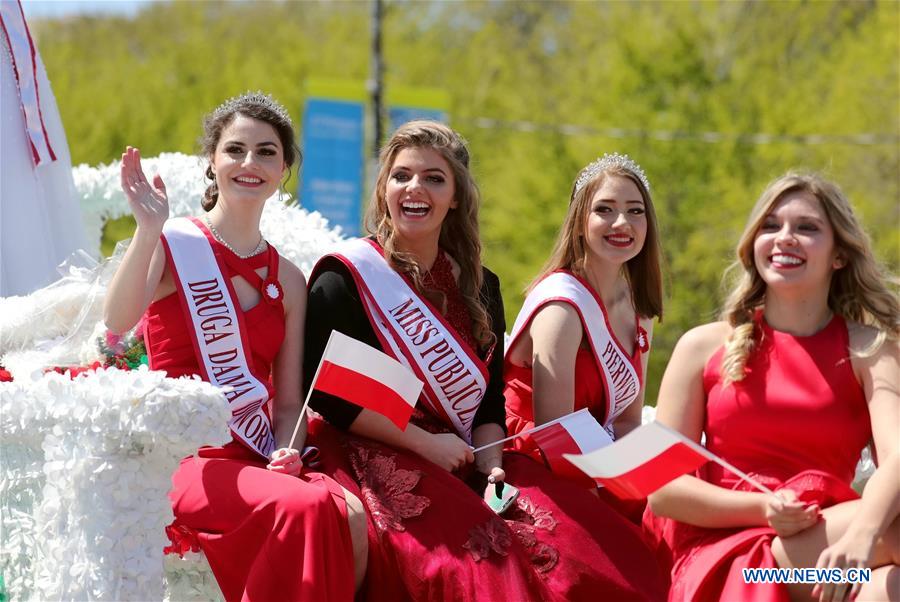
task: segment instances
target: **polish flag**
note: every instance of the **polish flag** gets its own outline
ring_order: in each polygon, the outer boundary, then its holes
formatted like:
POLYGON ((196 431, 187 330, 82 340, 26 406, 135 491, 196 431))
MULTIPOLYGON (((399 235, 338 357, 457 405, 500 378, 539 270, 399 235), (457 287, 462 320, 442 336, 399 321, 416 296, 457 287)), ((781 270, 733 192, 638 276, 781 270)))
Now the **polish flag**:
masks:
POLYGON ((333 330, 330 336, 312 384, 312 388, 374 411, 384 415, 401 429, 405 430, 424 384, 405 366, 381 351, 337 331, 333 330))
POLYGON ((612 444, 584 455, 565 454, 565 458, 597 482, 622 499, 642 499, 677 477, 694 470, 711 460, 719 462, 717 456, 679 433, 655 421, 641 426, 612 444))
POLYGON ((613 443, 612 438, 600 425, 587 409, 582 409, 542 426, 531 432, 531 437, 540 448, 551 470, 558 475, 585 485, 592 487, 596 484, 565 458, 563 454, 586 454, 613 443))

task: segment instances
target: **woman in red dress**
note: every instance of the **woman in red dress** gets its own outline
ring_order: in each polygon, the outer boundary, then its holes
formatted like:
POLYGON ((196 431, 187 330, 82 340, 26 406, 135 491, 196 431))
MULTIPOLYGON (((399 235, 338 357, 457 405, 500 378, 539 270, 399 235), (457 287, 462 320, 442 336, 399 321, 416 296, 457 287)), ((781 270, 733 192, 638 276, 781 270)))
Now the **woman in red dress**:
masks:
MULTIPOLYGON (((579 174, 570 197, 568 213, 551 256, 541 274, 534 281, 514 327, 505 362, 507 425, 510 434, 519 433, 586 407, 615 440, 640 425, 644 393, 644 383, 653 319, 662 317, 662 296, 659 237, 649 184, 643 170, 627 156, 606 154, 584 168, 579 174)), ((542 453, 529 435, 514 439, 510 447, 543 463, 542 453)), ((644 503, 627 504, 602 491, 600 495, 639 523, 644 503)))
POLYGON ((231 441, 219 447, 205 447, 183 461, 173 477, 172 503, 176 522, 167 530, 178 548, 179 538, 192 538, 202 548, 226 600, 351 600, 364 571, 366 538, 351 535, 351 525, 364 522, 359 501, 326 476, 305 470, 299 452, 306 435, 304 419, 295 447, 287 447, 300 412, 300 372, 306 291, 304 275, 265 241, 258 228, 264 203, 275 191, 297 156, 292 125, 285 109, 267 95, 247 94, 228 100, 206 118, 202 152, 209 163, 205 175, 212 181, 202 202, 205 217, 170 219, 165 187, 159 174, 149 183, 141 168, 139 150, 129 147, 122 157, 122 184, 137 223, 136 233, 110 286, 105 305, 105 321, 112 332, 123 332, 133 327, 142 315, 150 368, 164 370, 171 376, 197 375, 224 389, 232 410, 231 441))
POLYGON ((900 407, 898 326, 900 314, 897 297, 885 286, 888 279, 875 262, 869 242, 843 193, 833 184, 815 175, 788 174, 771 183, 755 206, 737 248, 739 281, 728 298, 722 320, 688 331, 678 343, 662 380, 657 419, 698 442, 705 433, 705 447, 778 493, 775 497, 761 493, 712 462, 693 475, 682 476, 651 495, 645 526, 673 556, 671 600, 786 600, 790 599, 861 600, 897 599, 900 592, 900 457, 900 407), (789 583, 747 584, 741 569, 761 567, 847 569, 872 568, 869 583, 789 583), (871 441, 879 466, 860 496, 850 487, 862 448, 871 441))
MULTIPOLYGON (((331 331, 335 329, 404 361, 426 385, 410 424, 402 431, 384 416, 315 390, 310 403, 328 422, 313 421, 310 432, 329 432, 340 444, 323 449, 323 464, 341 484, 364 500, 370 521, 370 555, 365 593, 372 599, 457 600, 503 600, 652 599, 664 595, 648 549, 640 547, 651 567, 643 566, 639 550, 631 566, 616 564, 581 525, 595 519, 594 505, 557 504, 581 491, 574 484, 556 479, 546 469, 522 455, 507 462, 498 444, 473 454, 472 449, 501 440, 505 434, 502 368, 505 324, 498 277, 482 266, 478 221, 478 192, 469 169, 469 153, 460 135, 442 124, 422 121, 402 125, 382 151, 380 171, 367 223, 373 238, 351 242, 322 259, 311 274, 305 362, 307 381, 313 376, 331 331), (521 490, 515 505, 498 515, 485 502, 505 478, 521 490)), ((621 521, 609 524, 609 538, 622 540, 621 554, 627 554, 638 537, 621 521)))

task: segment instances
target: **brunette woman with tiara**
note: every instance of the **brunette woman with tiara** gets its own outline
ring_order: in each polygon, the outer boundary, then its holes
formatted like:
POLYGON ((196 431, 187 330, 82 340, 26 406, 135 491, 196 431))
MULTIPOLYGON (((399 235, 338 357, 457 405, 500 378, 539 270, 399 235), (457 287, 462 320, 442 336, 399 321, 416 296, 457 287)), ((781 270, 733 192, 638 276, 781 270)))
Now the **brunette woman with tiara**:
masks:
POLYGON ((737 248, 738 281, 726 302, 722 321, 698 327, 685 334, 676 346, 661 384, 657 419, 698 442, 704 434, 706 447, 777 493, 776 497, 759 492, 712 462, 652 493, 644 525, 672 552, 672 600, 780 600, 817 598, 821 600, 879 600, 900 598, 900 353, 900 306, 889 277, 877 264, 868 239, 844 194, 832 183, 816 175, 790 173, 774 181, 756 203, 737 248), (872 569, 869 583, 746 583, 742 568, 872 569), (862 448, 871 443, 878 467, 860 496, 850 487, 862 448))
MULTIPOLYGON (((497 276, 482 266, 478 219, 479 194, 470 170, 468 149, 459 134, 439 122, 417 121, 401 125, 381 152, 381 164, 366 222, 371 238, 353 241, 320 260, 311 274, 305 362, 306 382, 313 377, 331 331, 335 329, 405 361, 426 385, 410 422, 404 431, 382 416, 316 390, 310 403, 328 422, 311 421, 310 430, 320 440, 340 440, 340 444, 322 449, 323 465, 341 484, 363 500, 370 518, 370 552, 365 594, 371 599, 458 600, 562 600, 585 599, 646 599, 663 594, 660 588, 634 586, 594 543, 579 521, 589 519, 587 511, 575 518, 551 495, 556 487, 568 487, 532 460, 520 456, 508 465, 498 444, 473 454, 472 449, 500 441, 505 435, 503 384, 504 313, 497 276), (521 493, 509 509, 488 505, 508 479, 521 493)), ((636 565, 628 575, 645 574, 636 565)))
MULTIPOLYGON (((578 175, 569 199, 569 208, 550 259, 531 287, 513 328, 505 361, 507 427, 510 435, 522 432, 585 408, 607 432, 610 439, 621 437, 640 425, 652 319, 662 317, 662 296, 659 239, 649 182, 642 169, 627 156, 607 153, 585 167, 578 175)), ((656 563, 637 526, 646 501, 623 501, 601 489, 572 466, 547 462, 556 472, 554 489, 545 491, 565 499, 568 513, 578 519, 591 538, 580 544, 585 559, 604 556, 630 586, 649 590, 664 580, 657 578, 656 563)), ((527 458, 527 463, 544 466, 546 460, 534 440, 526 434, 511 441, 506 463, 527 458)), ((608 576, 612 571, 594 564, 593 569, 608 576)))
POLYGON ((164 370, 171 377, 198 376, 222 389, 231 409, 231 441, 218 447, 201 447, 195 456, 185 458, 173 477, 172 501, 175 521, 167 530, 177 553, 196 545, 203 551, 226 600, 351 600, 365 570, 366 531, 350 528, 365 523, 360 502, 326 475, 307 471, 298 451, 304 445, 306 421, 302 421, 297 448, 287 447, 300 413, 300 372, 306 293, 304 274, 264 239, 258 227, 265 202, 273 195, 298 156, 288 112, 268 95, 249 93, 228 100, 206 117, 201 149, 210 183, 202 203, 205 216, 169 219, 167 191, 159 174, 151 182, 142 172, 139 149, 128 147, 122 158, 122 184, 138 226, 110 286, 105 303, 105 323, 114 332, 127 331, 141 319, 151 369, 164 370))
MULTIPOLYGON (((646 368, 654 318, 662 318, 662 291, 658 227, 648 180, 642 169, 628 155, 605 154, 581 170, 571 192, 568 211, 550 260, 528 289, 528 294, 514 326, 506 358, 506 388, 507 426, 511 435, 586 408, 607 431, 611 439, 618 439, 641 424, 646 368)), ((644 502, 627 504, 601 489, 598 494, 639 524, 644 502)), ((540 450, 529 435, 512 440, 511 449, 544 463, 540 450)))

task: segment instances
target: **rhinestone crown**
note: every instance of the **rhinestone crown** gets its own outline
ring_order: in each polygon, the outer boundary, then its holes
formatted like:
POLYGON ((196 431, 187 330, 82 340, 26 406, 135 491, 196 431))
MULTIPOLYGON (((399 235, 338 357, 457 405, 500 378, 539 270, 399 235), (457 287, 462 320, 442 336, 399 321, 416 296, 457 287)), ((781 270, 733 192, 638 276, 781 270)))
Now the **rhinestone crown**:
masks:
POLYGON ((239 95, 235 96, 226 100, 213 111, 212 118, 214 119, 223 114, 227 114, 244 105, 251 104, 260 105, 268 109, 285 121, 293 128, 293 123, 286 109, 270 95, 264 93, 260 91, 254 92, 249 91, 239 95))
POLYGON ((638 178, 648 192, 650 191, 650 187, 649 182, 642 168, 626 154, 622 155, 618 153, 607 153, 597 159, 585 167, 581 172, 575 183, 575 193, 579 192, 586 184, 592 180, 600 173, 611 167, 618 167, 628 171, 638 178))

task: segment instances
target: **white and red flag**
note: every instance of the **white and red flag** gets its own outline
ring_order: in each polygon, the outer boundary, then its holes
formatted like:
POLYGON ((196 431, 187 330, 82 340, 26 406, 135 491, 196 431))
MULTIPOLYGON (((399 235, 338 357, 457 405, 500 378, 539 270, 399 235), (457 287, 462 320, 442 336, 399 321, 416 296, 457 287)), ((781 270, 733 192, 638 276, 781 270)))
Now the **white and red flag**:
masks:
POLYGON ((565 458, 563 454, 575 454, 584 455, 614 443, 607 432, 585 408, 567 415, 531 432, 531 437, 540 448, 547 462, 554 473, 579 483, 593 486, 594 482, 565 458))
POLYGON ((703 447, 679 433, 657 422, 652 422, 643 425, 612 444, 584 455, 565 454, 565 458, 597 482, 619 497, 625 499, 642 499, 675 478, 697 469, 708 461, 724 462, 703 447))
POLYGON ((384 415, 404 431, 424 385, 411 370, 383 352, 337 331, 332 331, 313 381, 311 388, 340 398, 384 415))

